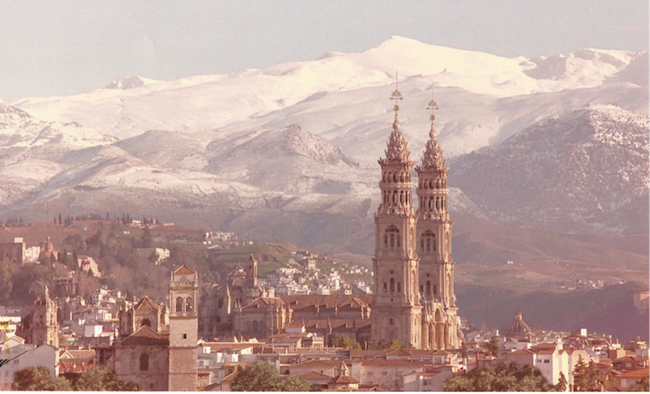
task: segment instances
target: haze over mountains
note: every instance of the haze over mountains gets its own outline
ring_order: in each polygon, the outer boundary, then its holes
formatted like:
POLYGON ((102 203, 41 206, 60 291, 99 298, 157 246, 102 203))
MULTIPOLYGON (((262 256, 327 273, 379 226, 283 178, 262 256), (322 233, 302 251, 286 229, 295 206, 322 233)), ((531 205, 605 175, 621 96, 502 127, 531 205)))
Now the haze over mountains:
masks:
POLYGON ((55 213, 106 212, 150 215, 198 227, 230 229, 252 237, 290 241, 327 250, 369 254, 372 249, 372 215, 379 200, 377 159, 383 154, 393 118, 390 94, 395 88, 395 71, 399 71, 399 89, 405 98, 400 104, 400 120, 414 160, 420 160, 430 125, 425 107, 433 93, 438 105, 436 128, 446 156, 451 158, 452 209, 539 229, 586 234, 648 234, 648 53, 591 49, 545 58, 503 58, 488 54, 434 46, 395 36, 378 47, 356 54, 328 53, 316 60, 210 76, 195 76, 167 82, 132 76, 108 84, 106 88, 75 96, 22 99, 0 105, 0 159, 3 181, 0 185, 0 217, 23 217, 28 220, 50 219, 55 213))

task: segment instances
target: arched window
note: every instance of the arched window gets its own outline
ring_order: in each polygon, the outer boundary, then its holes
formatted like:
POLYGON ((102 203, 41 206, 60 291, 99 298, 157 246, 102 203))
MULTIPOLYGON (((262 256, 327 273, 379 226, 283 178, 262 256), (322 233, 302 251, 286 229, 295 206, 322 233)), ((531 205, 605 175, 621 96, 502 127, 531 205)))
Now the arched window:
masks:
POLYGON ((427 230, 421 234, 421 251, 426 251, 426 253, 436 252, 436 247, 435 232, 434 234, 431 230, 427 230))
POLYGON ((431 295, 431 283, 432 282, 428 281, 426 283, 426 289, 427 295, 431 295))
POLYGON ((223 308, 223 298, 219 298, 218 301, 218 307, 219 309, 223 308))
POLYGON ((193 300, 191 297, 187 297, 186 300, 186 312, 192 312, 193 310, 193 300))
POLYGON ((142 353, 140 356, 139 363, 139 367, 140 371, 148 371, 149 369, 149 355, 146 353, 142 353))
POLYGON ((258 321, 253 321, 252 324, 252 330, 254 331, 258 331, 259 327, 258 321))
POLYGON ((390 326, 394 325, 394 323, 393 318, 390 318, 389 320, 389 324, 390 326))
POLYGON ((143 319, 141 323, 141 327, 144 326, 146 326, 151 327, 151 323, 149 319, 145 318, 146 319, 143 319))
POLYGON ((395 283, 394 278, 391 278, 390 281, 390 292, 393 293, 394 293, 395 289, 395 283))
POLYGON ((390 183, 391 181, 392 173, 389 171, 388 173, 387 182, 390 183))
POLYGON ((175 310, 177 312, 182 312, 183 301, 181 297, 177 297, 176 299, 176 303, 175 310))
POLYGON ((402 171, 400 174, 400 181, 403 182, 404 182, 404 174, 402 171))
POLYGON ((434 284, 433 287, 433 294, 436 295, 437 295, 437 285, 434 284))
POLYGON ((385 247, 395 248, 395 246, 400 247, 399 229, 393 225, 390 226, 385 229, 385 247))
POLYGON ((383 285, 383 292, 386 293, 387 291, 387 282, 384 282, 383 285))
POLYGON ((433 189, 434 188, 433 185, 433 180, 432 178, 429 182, 429 188, 433 189))
POLYGON ((402 289, 401 291, 401 282, 397 282, 397 292, 400 293, 401 293, 402 289))
POLYGON ((393 176, 393 181, 396 182, 397 182, 397 173, 394 173, 393 176))

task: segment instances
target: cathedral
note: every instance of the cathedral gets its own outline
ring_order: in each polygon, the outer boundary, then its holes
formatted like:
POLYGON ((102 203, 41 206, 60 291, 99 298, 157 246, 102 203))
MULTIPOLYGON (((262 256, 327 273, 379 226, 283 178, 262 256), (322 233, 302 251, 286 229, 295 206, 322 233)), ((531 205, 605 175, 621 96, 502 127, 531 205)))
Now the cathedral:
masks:
MULTIPOLYGON (((393 339, 409 343, 420 349, 455 349, 461 346, 453 285, 453 262, 451 256, 451 222, 447 208, 447 176, 449 169, 444 167, 445 160, 434 129, 435 115, 431 114, 431 128, 421 164, 414 169, 418 175, 416 193, 419 204, 416 212, 412 203, 412 173, 414 162, 409 159, 410 153, 406 140, 400 129, 397 100, 402 98, 399 91, 395 89, 391 98, 395 100, 395 117, 384 157, 379 160, 382 174, 379 184, 382 195, 382 199, 375 217, 375 254, 373 260, 374 284, 374 298, 372 304, 372 340, 393 339)), ((436 103, 432 99, 427 109, 437 109, 436 103)))
MULTIPOLYGON (((220 283, 212 285, 199 304, 198 324, 199 336, 209 340, 215 338, 244 340, 253 338, 264 339, 283 332, 289 324, 300 325, 307 332, 322 335, 326 343, 330 335, 345 335, 357 341, 366 349, 371 342, 394 339, 411 344, 416 348, 429 350, 458 349, 462 344, 457 315, 453 283, 454 263, 451 256, 451 222, 448 211, 447 167, 434 127, 435 116, 431 113, 431 127, 421 163, 415 167, 398 119, 400 92, 396 89, 391 97, 396 100, 394 121, 384 157, 380 159, 381 177, 379 185, 382 197, 375 218, 375 251, 373 261, 374 295, 299 295, 275 297, 272 289, 258 286, 258 263, 252 255, 245 261, 239 261, 233 271, 220 283), (416 197, 418 201, 417 211, 413 203, 414 169, 417 176, 416 197)), ((127 314, 128 332, 138 325, 138 321, 127 314)), ((160 310, 158 320, 165 324, 165 310, 160 310)), ((436 101, 432 100, 426 109, 437 109, 436 101)), ((142 315, 154 324, 154 311, 150 317, 142 315)))

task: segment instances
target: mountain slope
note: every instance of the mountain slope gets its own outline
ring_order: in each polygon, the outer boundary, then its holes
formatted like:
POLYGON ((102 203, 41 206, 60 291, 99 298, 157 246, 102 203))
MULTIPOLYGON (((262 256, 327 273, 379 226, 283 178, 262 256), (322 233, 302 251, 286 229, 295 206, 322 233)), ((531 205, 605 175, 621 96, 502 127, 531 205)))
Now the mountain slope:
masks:
POLYGON ((621 232, 633 228, 648 233, 647 225, 640 229, 639 223, 629 223, 625 214, 618 214, 621 220, 613 222, 611 214, 631 203, 641 204, 649 188, 648 163, 648 116, 629 112, 613 106, 593 105, 587 108, 579 109, 539 122, 496 147, 464 156, 450 162, 453 172, 449 182, 461 188, 481 209, 502 219, 525 226, 565 232, 621 232))

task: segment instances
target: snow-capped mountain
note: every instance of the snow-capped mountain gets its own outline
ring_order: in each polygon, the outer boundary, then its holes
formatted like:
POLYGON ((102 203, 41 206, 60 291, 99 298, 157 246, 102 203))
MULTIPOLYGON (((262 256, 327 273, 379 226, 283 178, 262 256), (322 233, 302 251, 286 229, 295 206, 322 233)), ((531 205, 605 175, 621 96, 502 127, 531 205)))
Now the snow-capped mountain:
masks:
POLYGON ((644 221, 647 232, 647 213, 631 221, 629 217, 612 220, 614 212, 633 209, 643 202, 647 212, 649 179, 649 122, 648 115, 629 112, 614 106, 594 105, 585 108, 572 110, 537 123, 508 139, 498 146, 463 156, 451 161, 450 183, 460 188, 485 211, 493 214, 502 219, 526 226, 564 232, 627 232, 630 228, 639 229, 637 221, 644 221))
MULTIPOLYGON (((222 75, 195 76, 173 81, 158 81, 140 77, 125 77, 89 93, 63 97, 25 98, 0 106, 0 216, 24 216, 27 220, 49 218, 50 212, 77 213, 84 211, 146 213, 205 228, 231 228, 260 237, 295 234, 290 240, 307 245, 306 236, 327 244, 348 242, 348 234, 369 243, 370 219, 379 199, 377 159, 383 154, 393 118, 390 94, 395 88, 395 71, 399 71, 400 120, 414 160, 420 160, 429 130, 429 114, 424 108, 433 96, 441 108, 436 113, 436 129, 446 157, 459 157, 449 176, 457 201, 450 206, 479 215, 491 214, 520 222, 530 215, 532 224, 546 227, 554 221, 563 224, 553 229, 567 231, 623 231, 615 217, 628 217, 638 211, 623 202, 638 201, 649 180, 622 168, 617 175, 630 177, 624 184, 607 175, 603 181, 617 194, 617 202, 592 190, 600 186, 587 179, 564 212, 532 195, 526 207, 526 192, 499 195, 498 189, 483 197, 475 185, 470 170, 498 179, 502 174, 472 165, 485 155, 509 152, 513 140, 556 130, 550 140, 568 143, 563 129, 598 130, 572 132, 584 142, 572 146, 578 153, 552 151, 548 146, 519 141, 520 169, 539 175, 541 183, 577 177, 568 166, 558 175, 535 172, 543 157, 554 155, 573 162, 588 179, 601 171, 614 171, 593 157, 620 164, 633 152, 647 161, 648 139, 635 136, 647 121, 648 105, 648 53, 591 49, 544 58, 504 58, 488 54, 435 46, 396 36, 377 47, 360 53, 330 52, 313 61, 286 63, 264 69, 249 69, 222 75), (497 202, 522 197, 510 213, 497 202), (611 212, 607 223, 596 217, 611 212), (268 235, 254 230, 265 225, 268 235), (624 146, 628 139, 641 146, 624 146), (322 231, 337 226, 341 231, 322 231), (637 119, 632 127, 626 119, 637 119)), ((523 182, 517 186, 537 190, 537 185, 523 182)))

